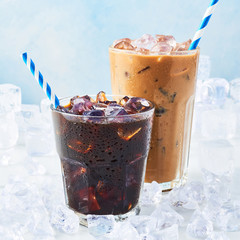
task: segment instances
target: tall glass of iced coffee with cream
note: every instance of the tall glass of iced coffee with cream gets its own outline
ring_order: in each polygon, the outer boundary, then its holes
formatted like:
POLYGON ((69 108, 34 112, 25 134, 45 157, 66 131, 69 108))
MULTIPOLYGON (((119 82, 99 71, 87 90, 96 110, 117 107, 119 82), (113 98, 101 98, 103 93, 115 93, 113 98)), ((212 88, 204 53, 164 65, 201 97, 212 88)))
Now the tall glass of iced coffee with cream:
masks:
POLYGON ((155 103, 155 111, 152 135, 151 146, 148 159, 145 182, 149 182, 156 181, 161 184, 164 190, 172 189, 174 186, 184 184, 187 178, 189 151, 190 140, 196 81, 197 70, 199 54, 199 49, 188 51, 191 40, 181 43, 177 43, 173 36, 169 36, 159 35, 153 36, 146 34, 140 38, 135 40, 127 38, 115 41, 109 49, 111 74, 112 92, 116 95, 125 95, 136 96, 148 99, 155 103))

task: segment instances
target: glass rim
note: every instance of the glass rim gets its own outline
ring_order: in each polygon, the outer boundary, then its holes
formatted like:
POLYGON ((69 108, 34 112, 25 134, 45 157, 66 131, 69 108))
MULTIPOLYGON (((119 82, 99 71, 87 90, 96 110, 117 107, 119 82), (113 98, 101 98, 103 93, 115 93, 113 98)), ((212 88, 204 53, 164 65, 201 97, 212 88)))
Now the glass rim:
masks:
POLYGON ((177 51, 165 52, 155 52, 157 53, 151 52, 153 53, 149 52, 148 54, 144 54, 140 52, 138 52, 134 50, 121 49, 115 48, 111 45, 110 47, 109 45, 109 50, 121 53, 121 52, 128 53, 133 55, 148 56, 181 56, 185 55, 184 56, 192 54, 196 54, 195 53, 200 51, 200 47, 198 47, 195 49, 191 50, 177 51))
MULTIPOLYGON (((150 104, 150 108, 148 110, 141 112, 132 114, 113 116, 90 116, 74 114, 74 113, 63 112, 56 109, 52 103, 50 106, 50 110, 51 108, 52 112, 56 112, 62 114, 66 116, 76 117, 80 119, 86 118, 91 119, 106 119, 119 118, 132 117, 136 117, 143 116, 143 115, 151 113, 152 110, 152 113, 155 109, 155 104, 151 101, 144 98, 142 99, 144 99, 150 104)), ((106 95, 106 97, 120 97, 122 98, 126 96, 127 95, 112 95, 108 94, 110 95, 106 95)), ((64 100, 69 99, 69 100, 73 97, 64 97, 59 99, 60 102, 64 100)), ((94 96, 96 97, 96 95, 87 95, 91 97, 94 96)), ((127 96, 130 98, 133 96, 127 96)))

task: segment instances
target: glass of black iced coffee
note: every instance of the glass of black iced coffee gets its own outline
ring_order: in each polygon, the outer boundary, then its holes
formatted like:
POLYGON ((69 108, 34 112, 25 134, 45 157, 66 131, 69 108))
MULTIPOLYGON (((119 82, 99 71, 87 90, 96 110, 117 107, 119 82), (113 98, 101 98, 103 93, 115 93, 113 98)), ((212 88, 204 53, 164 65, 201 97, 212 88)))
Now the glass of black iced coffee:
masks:
POLYGON ((52 114, 54 126, 57 149, 61 162, 66 204, 79 215, 81 224, 86 225, 86 214, 106 215, 111 214, 116 216, 116 219, 123 219, 132 214, 138 214, 140 210, 138 204, 139 197, 144 180, 146 164, 149 148, 153 118, 154 107, 152 103, 144 99, 135 97, 109 96, 106 97, 104 92, 99 92, 95 100, 90 96, 86 95, 81 97, 77 96, 60 100, 60 104, 56 109, 52 107, 52 114))

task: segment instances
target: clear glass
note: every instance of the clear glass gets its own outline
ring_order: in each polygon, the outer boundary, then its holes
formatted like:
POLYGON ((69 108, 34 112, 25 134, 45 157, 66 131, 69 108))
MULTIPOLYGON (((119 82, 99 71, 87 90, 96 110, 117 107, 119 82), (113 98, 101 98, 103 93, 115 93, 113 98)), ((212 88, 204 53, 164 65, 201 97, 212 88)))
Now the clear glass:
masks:
POLYGON ((147 54, 137 53, 133 51, 117 49, 110 47, 109 49, 110 61, 112 90, 113 94, 132 95, 150 100, 155 104, 155 110, 151 144, 147 165, 145 182, 149 182, 156 181, 162 184, 163 190, 170 190, 176 185, 181 185, 186 181, 187 177, 189 149, 194 102, 197 71, 199 55, 200 49, 186 51, 156 54, 147 54))
MULTIPOLYGON (((153 103, 149 102, 151 107, 148 111, 136 114, 113 117, 93 116, 89 117, 61 112, 52 107, 52 113, 56 143, 57 149, 61 162, 66 204, 79 215, 81 224, 86 225, 86 214, 106 215, 111 214, 116 215, 116 219, 124 219, 130 214, 138 214, 140 210, 138 206, 139 195, 144 181, 147 157, 148 156, 151 134, 154 109, 153 103)), ((59 104, 64 105, 69 102, 70 98, 61 99, 59 104)), ((114 101, 123 97, 115 96, 114 101)))

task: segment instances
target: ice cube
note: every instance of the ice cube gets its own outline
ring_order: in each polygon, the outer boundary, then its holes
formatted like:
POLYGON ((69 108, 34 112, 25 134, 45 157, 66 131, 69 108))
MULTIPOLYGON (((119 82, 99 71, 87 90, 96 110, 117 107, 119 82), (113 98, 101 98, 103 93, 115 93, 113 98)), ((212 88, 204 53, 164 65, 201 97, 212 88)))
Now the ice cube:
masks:
POLYGON ((114 46, 119 43, 122 42, 126 42, 131 43, 131 39, 127 38, 121 38, 123 39, 119 39, 114 41, 112 46, 114 46))
POLYGON ((9 149, 4 149, 0 150, 0 165, 5 166, 10 165, 21 162, 22 161, 22 157, 16 158, 15 151, 14 147, 9 149))
POLYGON ((221 232, 213 232, 204 240, 230 240, 226 234, 227 233, 221 232))
POLYGON ((55 207, 58 205, 62 205, 65 203, 64 192, 62 182, 62 176, 60 175, 53 175, 50 177, 48 177, 45 175, 42 182, 40 184, 40 192, 42 200, 48 212, 52 212, 55 211, 55 207))
POLYGON ((41 100, 40 105, 40 109, 42 117, 46 120, 44 121, 48 121, 48 122, 52 127, 52 120, 51 111, 51 107, 50 109, 51 104, 50 100, 47 98, 45 98, 41 100))
POLYGON ((228 95, 229 91, 229 83, 226 79, 220 78, 210 78, 203 82, 203 86, 211 86, 213 90, 213 103, 217 105, 223 105, 228 95))
POLYGON ((0 111, 0 149, 3 148, 10 148, 16 145, 18 138, 18 126, 15 119, 15 115, 13 111, 8 111, 10 112, 2 113, 0 111))
POLYGON ((172 46, 164 42, 159 42, 153 46, 150 50, 151 52, 156 53, 170 53, 172 49, 172 46))
POLYGON ((92 109, 93 105, 93 103, 89 101, 85 101, 87 102, 81 102, 74 104, 72 108, 70 109, 72 110, 69 110, 70 113, 79 114, 81 115, 84 111, 90 111, 92 109))
POLYGON ((157 41, 157 42, 161 43, 160 42, 166 43, 166 44, 171 46, 172 48, 171 50, 176 47, 176 41, 174 37, 170 35, 156 35, 157 41))
POLYGON ((90 111, 84 111, 83 114, 85 116, 97 116, 95 117, 105 116, 105 112, 102 110, 92 110, 90 111))
POLYGON ((38 119, 41 118, 39 107, 38 105, 28 104, 22 104, 21 107, 21 111, 16 113, 16 120, 19 130, 19 135, 18 144, 22 144, 21 145, 25 144, 25 138, 27 126, 31 125, 30 124, 38 122, 38 119))
POLYGON ((79 228, 79 219, 77 215, 65 205, 58 205, 53 212, 50 213, 51 217, 50 218, 50 222, 52 226, 59 230, 69 234, 72 234, 77 232, 79 228))
POLYGON ((148 110, 150 107, 150 105, 148 101, 142 98, 137 97, 133 97, 129 99, 124 106, 124 107, 127 112, 134 113, 142 112, 148 110))
POLYGON ((202 212, 206 217, 208 219, 213 222, 215 222, 217 217, 217 215, 222 205, 223 204, 219 202, 219 201, 215 199, 209 198, 206 203, 204 208, 203 208, 202 212))
POLYGON ((201 140, 203 141, 199 141, 198 150, 199 148, 199 155, 198 153, 200 167, 206 169, 211 172, 219 175, 224 174, 227 170, 227 172, 231 172, 233 170, 234 160, 234 147, 229 141, 225 140, 201 140))
POLYGON ((178 240, 179 238, 178 226, 177 224, 172 225, 172 226, 161 230, 153 231, 143 239, 148 240, 178 240))
POLYGON ((55 234, 55 233, 49 221, 49 219, 48 214, 43 214, 39 212, 35 212, 35 219, 33 219, 34 223, 34 226, 31 232, 36 236, 42 237, 44 239, 50 238, 54 236, 55 234))
POLYGON ((233 202, 229 202, 224 204, 220 209, 216 216, 216 223, 217 227, 223 231, 231 232, 240 231, 240 203, 239 201, 235 201, 233 202))
POLYGON ((27 153, 31 156, 40 156, 52 153, 55 149, 53 132, 52 131, 51 126, 45 122, 44 121, 40 122, 40 118, 38 124, 34 125, 27 126, 26 132, 25 135, 25 142, 27 153))
POLYGON ((153 181, 152 183, 144 183, 144 186, 140 197, 140 201, 141 205, 149 205, 156 204, 160 203, 160 202, 162 198, 162 189, 161 184, 156 183, 158 182, 153 181))
POLYGON ((140 237, 136 229, 128 222, 124 222, 119 224, 118 224, 116 229, 117 230, 112 233, 116 232, 115 233, 117 232, 117 236, 118 238, 116 239, 121 240, 128 240, 132 239, 136 240, 140 240, 140 237))
POLYGON ((108 105, 105 111, 106 116, 112 116, 114 117, 120 115, 128 115, 128 114, 122 106, 115 104, 116 105, 109 104, 111 105, 108 105))
POLYGON ((96 110, 100 110, 105 111, 108 106, 107 104, 101 103, 96 103, 93 105, 93 109, 96 110))
POLYGON ((16 86, 12 84, 0 84, 0 113, 3 112, 7 112, 12 111, 16 112, 21 110, 21 91, 20 87, 16 86))
POLYGON ((88 226, 88 230, 90 234, 96 237, 110 233, 111 233, 116 223, 113 215, 88 215, 87 218, 88 226))
POLYGON ((196 87, 195 102, 196 103, 200 103, 201 101, 201 92, 202 84, 203 84, 202 80, 198 79, 197 78, 196 87))
POLYGON ((213 110, 208 110, 203 112, 201 117, 202 127, 201 125, 202 136, 208 139, 229 139, 234 137, 236 132, 237 124, 237 116, 235 112, 227 109, 215 109, 213 110))
POLYGON ((204 199, 204 188, 202 183, 197 181, 192 181, 194 182, 190 182, 183 186, 174 188, 170 193, 169 195, 169 199, 172 204, 173 205, 177 207, 181 206, 182 207, 189 209, 197 209, 204 199))
POLYGON ((123 40, 123 41, 118 42, 115 46, 114 44, 114 48, 128 50, 134 50, 134 48, 132 44, 130 42, 126 41, 123 40))
POLYGON ((93 103, 94 101, 91 97, 87 95, 83 96, 81 96, 81 97, 77 95, 77 96, 72 97, 70 100, 70 104, 63 106, 67 108, 70 106, 68 105, 74 106, 76 104, 83 103, 85 104, 91 102, 89 103, 93 103))
POLYGON ((40 109, 41 113, 44 113, 42 114, 46 113, 50 113, 51 112, 50 105, 51 107, 51 103, 49 99, 47 98, 45 98, 41 100, 40 105, 40 109))
POLYGON ((140 48, 145 49, 146 49, 150 50, 157 42, 156 37, 155 39, 152 35, 148 34, 144 34, 143 36, 137 39, 132 41, 132 45, 137 48, 142 49, 140 48))
MULTIPOLYGON (((227 109, 227 108, 236 114, 237 121, 236 128, 235 139, 238 138, 239 138, 240 134, 240 102, 235 102, 231 99, 229 97, 228 101, 225 102, 225 107, 224 105, 223 109, 227 109)), ((235 141, 234 139, 233 141, 235 141)))
POLYGON ((230 81, 230 97, 236 102, 240 102, 240 78, 237 78, 230 81))
POLYGON ((99 102, 97 103, 102 102, 108 101, 107 100, 106 95, 104 91, 100 91, 97 95, 96 98, 96 102, 99 102))
POLYGON ((210 57, 206 55, 200 55, 199 59, 198 72, 197 79, 203 81, 207 80, 210 76, 211 64, 210 57))
POLYGON ((190 38, 189 40, 181 43, 176 43, 176 48, 175 46, 174 51, 187 51, 188 50, 191 43, 192 42, 190 38))
POLYGON ((194 106, 193 120, 192 127, 192 133, 193 137, 196 137, 198 142, 199 137, 202 137, 201 132, 202 134, 202 119, 201 119, 203 112, 213 110, 211 109, 215 109, 214 105, 204 103, 200 102, 196 102, 194 106))
POLYGON ((213 232, 213 225, 211 221, 202 213, 198 210, 196 210, 193 214, 191 218, 190 222, 187 226, 187 227, 186 231, 188 235, 194 238, 205 238, 210 234, 213 232))
POLYGON ((230 200, 230 189, 231 177, 231 173, 227 172, 220 175, 215 174, 205 169, 202 169, 203 176, 204 182, 204 190, 206 198, 208 201, 210 199, 215 201, 219 203, 220 204, 222 204, 230 200))
POLYGON ((199 101, 200 101, 205 104, 212 104, 214 100, 215 95, 215 91, 212 85, 210 85, 207 81, 205 82, 204 82, 199 86, 198 91, 198 97, 199 101))
POLYGON ((168 203, 164 202, 155 209, 151 215, 152 217, 156 217, 158 221, 157 226, 158 229, 162 229, 168 227, 169 227, 175 224, 181 225, 183 223, 184 219, 184 218, 169 206, 168 203))
POLYGON ((128 102, 129 98, 130 97, 126 96, 122 98, 119 102, 119 104, 122 106, 126 106, 124 105, 128 102))
POLYGON ((43 175, 47 172, 46 171, 45 167, 38 162, 37 161, 33 161, 33 159, 31 157, 27 157, 24 162, 25 170, 26 168, 29 175, 43 175))
MULTIPOLYGON (((0 220, 0 226, 2 226, 6 228, 6 229, 10 226, 11 226, 11 230, 15 233, 24 234, 28 232, 29 225, 31 224, 31 215, 27 212, 17 210, 2 209, 1 211, 0 209, 0 214, 5 217, 1 219, 0 220)), ((0 239, 2 239, 1 237, 0 239)))
POLYGON ((156 229, 157 225, 157 218, 149 216, 139 215, 141 216, 133 216, 128 219, 129 223, 130 222, 140 235, 147 235, 156 229))
POLYGON ((1 211, 3 211, 5 217, 0 219, 0 225, 11 225, 12 229, 17 230, 24 234, 28 232, 35 234, 53 235, 54 234, 48 221, 48 214, 37 188, 33 185, 27 184, 26 179, 21 181, 13 180, 5 186, 2 192, 0 197, 1 205, 1 211))

